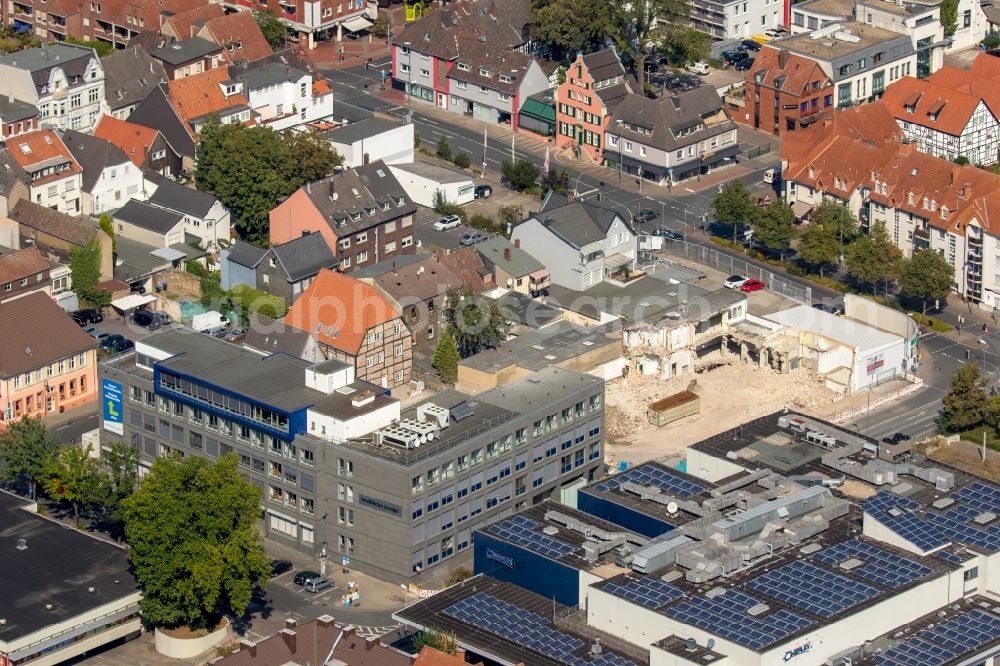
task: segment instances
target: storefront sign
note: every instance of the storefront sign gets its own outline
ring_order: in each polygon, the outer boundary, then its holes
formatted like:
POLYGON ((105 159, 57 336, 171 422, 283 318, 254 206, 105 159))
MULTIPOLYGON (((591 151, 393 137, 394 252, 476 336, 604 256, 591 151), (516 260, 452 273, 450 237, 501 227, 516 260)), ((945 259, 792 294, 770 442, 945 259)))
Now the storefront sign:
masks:
POLYGON ((497 562, 509 568, 513 569, 515 566, 515 562, 513 558, 501 554, 491 549, 486 549, 486 558, 497 562))
POLYGON ((810 641, 804 644, 791 650, 786 651, 783 657, 783 661, 787 662, 799 655, 806 653, 811 651, 812 646, 810 641))

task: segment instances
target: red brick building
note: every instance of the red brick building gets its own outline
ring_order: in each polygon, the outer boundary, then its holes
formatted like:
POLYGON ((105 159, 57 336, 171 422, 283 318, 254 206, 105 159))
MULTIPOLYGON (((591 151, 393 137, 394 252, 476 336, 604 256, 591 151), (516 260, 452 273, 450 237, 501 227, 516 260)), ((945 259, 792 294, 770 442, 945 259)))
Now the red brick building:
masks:
POLYGON ((341 40, 344 30, 355 32, 370 26, 372 22, 365 18, 367 0, 222 0, 222 4, 229 9, 249 9, 274 13, 291 29, 299 33, 301 48, 311 49, 315 47, 316 42, 331 39, 341 40))
POLYGON ((567 70, 565 82, 557 88, 555 97, 556 111, 556 146, 562 148, 577 145, 599 164, 603 160, 604 133, 611 121, 614 108, 633 90, 633 84, 627 74, 616 51, 610 48, 587 55, 580 54, 567 70))
POLYGON ((729 111, 734 121, 767 131, 782 133, 801 129, 817 119, 822 112, 832 110, 834 103, 834 88, 828 76, 815 61, 786 51, 764 46, 750 69, 745 72, 745 95, 743 108, 729 103, 729 111))

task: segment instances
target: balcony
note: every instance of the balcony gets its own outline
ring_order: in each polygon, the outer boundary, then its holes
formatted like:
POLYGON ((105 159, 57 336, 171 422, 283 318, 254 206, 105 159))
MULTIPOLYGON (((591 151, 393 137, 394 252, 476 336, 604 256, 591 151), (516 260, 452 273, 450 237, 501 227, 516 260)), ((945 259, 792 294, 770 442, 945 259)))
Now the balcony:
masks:
POLYGON ((529 275, 529 289, 534 293, 540 292, 546 289, 550 286, 550 274, 544 270, 539 270, 529 275))
POLYGON ((12 11, 15 16, 22 16, 31 17, 34 13, 33 6, 17 2, 12 2, 11 5, 12 11))

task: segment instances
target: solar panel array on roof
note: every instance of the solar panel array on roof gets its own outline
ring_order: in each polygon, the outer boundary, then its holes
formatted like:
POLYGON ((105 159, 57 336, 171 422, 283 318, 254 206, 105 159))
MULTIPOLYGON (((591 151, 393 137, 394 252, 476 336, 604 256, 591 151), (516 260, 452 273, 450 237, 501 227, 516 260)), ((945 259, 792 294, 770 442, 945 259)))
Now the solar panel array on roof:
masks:
POLYGON ((962 557, 948 551, 943 550, 935 554, 940 559, 941 559, 950 563, 961 565, 964 561, 962 557))
POLYGON ((956 500, 941 511, 925 507, 914 501, 888 492, 880 492, 865 502, 863 507, 866 512, 925 552, 939 548, 953 542, 978 546, 993 552, 1000 550, 1000 519, 983 522, 984 514, 1000 512, 1000 489, 981 482, 976 482, 950 495, 951 499, 956 500))
POLYGON ((879 595, 879 590, 860 582, 849 579, 807 562, 803 561, 794 561, 748 581, 746 587, 757 592, 763 593, 819 616, 829 618, 846 609, 879 595))
POLYGON ((450 415, 453 420, 457 422, 474 415, 474 403, 471 403, 464 401, 450 408, 450 415))
POLYGON ((629 482, 644 486, 651 485, 659 488, 665 492, 685 498, 691 497, 705 490, 704 486, 688 479, 679 474, 651 465, 643 465, 619 474, 612 479, 597 484, 594 489, 599 492, 618 489, 624 484, 629 482))
POLYGON ((812 559, 830 565, 836 565, 851 558, 856 558, 864 562, 863 566, 852 568, 851 574, 867 580, 883 588, 896 589, 918 580, 932 573, 932 569, 862 541, 856 539, 835 544, 814 554, 812 559))
POLYGON ((636 664, 613 653, 608 652, 595 659, 584 659, 573 654, 585 645, 583 640, 552 628, 546 618, 483 592, 479 592, 444 609, 444 613, 456 619, 507 639, 519 645, 571 666, 636 666, 636 664))
POLYGON ((941 666, 960 656, 973 652, 1000 637, 1000 617, 992 613, 979 609, 974 609, 928 628, 874 658, 875 663, 880 666, 941 666))
POLYGON ((624 598, 651 609, 658 608, 673 600, 683 596, 683 592, 677 587, 656 578, 639 577, 628 575, 624 579, 620 579, 607 583, 602 589, 616 596, 624 598))
POLYGON ((573 552, 575 548, 560 540, 537 531, 541 525, 537 521, 521 516, 515 516, 494 524, 487 528, 487 532, 510 542, 522 545, 533 551, 551 558, 555 559, 573 552))
POLYGON ((734 589, 729 589, 724 593, 713 598, 695 597, 670 605, 663 611, 667 616, 697 627, 750 649, 759 650, 778 642, 814 624, 811 620, 794 612, 783 609, 761 615, 750 616, 746 611, 759 604, 759 600, 750 595, 734 589))

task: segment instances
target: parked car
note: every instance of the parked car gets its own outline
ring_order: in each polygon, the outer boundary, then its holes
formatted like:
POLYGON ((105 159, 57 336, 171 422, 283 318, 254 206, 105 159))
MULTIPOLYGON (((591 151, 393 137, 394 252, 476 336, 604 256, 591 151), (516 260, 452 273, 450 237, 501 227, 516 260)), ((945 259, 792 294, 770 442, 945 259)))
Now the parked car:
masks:
POLYGON ((782 37, 782 33, 775 29, 772 29, 764 31, 763 36, 770 38, 772 40, 778 39, 782 37))
POLYGON ((693 73, 700 75, 706 75, 710 73, 710 68, 707 62, 703 60, 691 64, 687 68, 687 70, 693 73))
POLYGON ((88 326, 82 329, 87 334, 96 339, 99 334, 96 328, 92 326, 88 326))
POLYGON ((818 310, 839 316, 843 314, 843 310, 841 307, 824 303, 815 303, 812 307, 818 310))
POLYGON ((85 320, 87 323, 94 324, 102 322, 104 319, 103 315, 99 309, 93 308, 88 309, 81 309, 74 311, 72 315, 74 318, 79 317, 85 320))
POLYGON ((271 561, 271 577, 275 577, 289 571, 294 567, 291 561, 280 559, 275 559, 271 561))
POLYGON ((748 57, 734 64, 733 68, 737 71, 745 71, 751 68, 755 59, 748 57))
POLYGON ((492 188, 490 185, 482 184, 476 186, 474 190, 474 195, 475 199, 484 199, 489 198, 492 194, 492 188))
POLYGON ((307 581, 303 586, 306 591, 313 593, 317 593, 328 588, 334 587, 333 581, 328 578, 321 576, 314 578, 307 581))
POLYGON ((223 339, 228 342, 241 342, 245 339, 247 332, 247 328, 240 328, 232 329, 225 333, 223 339))
POLYGON ((740 287, 741 291, 746 292, 752 292, 761 290, 765 288, 765 284, 757 280, 749 279, 743 283, 740 287))
POLYGON ((103 342, 105 340, 109 338, 119 338, 124 339, 124 337, 118 334, 114 334, 106 332, 102 332, 104 333, 99 333, 96 337, 99 342, 103 342))
POLYGON ((131 321, 136 325, 153 330, 158 330, 161 326, 161 319, 156 313, 146 310, 137 310, 132 314, 131 321))
POLYGON ((102 348, 110 354, 118 354, 134 349, 135 346, 133 341, 128 339, 121 339, 113 340, 109 343, 102 345, 102 348))
POLYGON ((728 64, 734 64, 746 58, 747 57, 747 53, 746 49, 741 47, 736 49, 723 51, 722 56, 723 60, 728 64))
POLYGON ((743 40, 741 43, 741 47, 749 51, 760 51, 761 45, 757 42, 751 39, 747 40, 743 40))
POLYGON ((747 283, 748 278, 743 276, 737 275, 733 275, 728 278, 723 282, 723 286, 730 289, 737 289, 741 287, 746 281, 747 283))
POLYGON ((680 233, 671 229, 661 228, 653 231, 651 235, 662 237, 671 241, 684 241, 684 236, 680 233))
POLYGON ((462 246, 470 246, 485 241, 490 237, 486 234, 478 231, 469 231, 462 235, 460 242, 462 246))
POLYGON ((71 319, 81 327, 85 327, 89 323, 86 318, 74 312, 74 313, 70 314, 71 319))
POLYGON ((636 223, 643 223, 651 221, 660 217, 660 214, 654 210, 646 208, 648 209, 641 209, 633 215, 632 221, 636 223))
POLYGON ((909 441, 912 437, 901 432, 897 432, 892 435, 883 437, 881 441, 891 445, 895 445, 905 441, 909 441))
POLYGON ((433 229, 436 231, 443 231, 461 226, 461 218, 456 215, 449 215, 441 218, 433 224, 433 229))
POLYGON ((317 572, 309 570, 305 570, 298 572, 293 579, 294 584, 303 585, 310 580, 321 577, 321 574, 317 572))
POLYGON ((124 336, 117 334, 108 334, 98 338, 101 349, 109 350, 119 344, 124 342, 125 340, 124 336))

